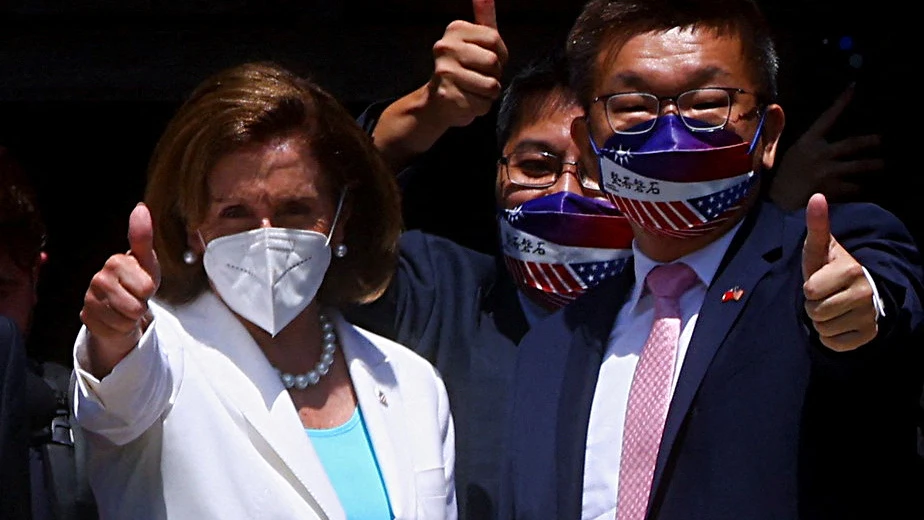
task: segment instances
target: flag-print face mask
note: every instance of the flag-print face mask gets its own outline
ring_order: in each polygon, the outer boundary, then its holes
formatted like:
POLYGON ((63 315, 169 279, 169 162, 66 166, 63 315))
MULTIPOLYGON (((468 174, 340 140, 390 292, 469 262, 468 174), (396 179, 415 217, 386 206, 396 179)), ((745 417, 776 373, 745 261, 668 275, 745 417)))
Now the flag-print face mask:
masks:
POLYGON ((723 129, 699 132, 690 130, 677 115, 669 114, 659 117, 652 131, 639 134, 613 134, 600 150, 591 138, 591 144, 599 160, 602 189, 610 201, 632 221, 652 232, 676 238, 699 237, 722 225, 739 206, 756 181, 752 153, 763 123, 762 117, 751 144, 733 132, 723 129))
POLYGON ((531 200, 511 210, 502 210, 499 219, 500 239, 506 267, 521 289, 532 289, 525 292, 547 309, 557 309, 572 301, 591 287, 620 272, 632 254, 631 246, 633 235, 627 219, 606 201, 584 197, 570 192, 560 192, 531 200))

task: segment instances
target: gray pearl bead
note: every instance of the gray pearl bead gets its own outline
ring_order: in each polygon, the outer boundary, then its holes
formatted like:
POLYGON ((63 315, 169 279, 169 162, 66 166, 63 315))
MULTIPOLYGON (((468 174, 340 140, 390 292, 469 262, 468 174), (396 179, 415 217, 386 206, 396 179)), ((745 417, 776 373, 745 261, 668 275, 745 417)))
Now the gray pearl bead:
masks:
POLYGON ((295 374, 283 373, 279 369, 275 369, 286 389, 296 388, 300 390, 304 390, 309 386, 317 384, 323 376, 329 373, 334 357, 337 346, 336 342, 337 338, 334 326, 326 315, 319 313, 319 319, 321 324, 322 336, 322 354, 320 359, 312 371, 302 374, 295 374))

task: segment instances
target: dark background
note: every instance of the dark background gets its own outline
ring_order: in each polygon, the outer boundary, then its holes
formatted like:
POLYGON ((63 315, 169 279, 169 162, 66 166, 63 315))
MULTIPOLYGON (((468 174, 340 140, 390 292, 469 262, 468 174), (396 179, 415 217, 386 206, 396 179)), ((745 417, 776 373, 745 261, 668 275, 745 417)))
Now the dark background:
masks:
MULTIPOLYGON (((33 357, 70 363, 70 350, 79 325, 78 313, 88 281, 110 254, 126 249, 127 216, 142 195, 147 159, 164 125, 186 94, 205 76, 227 66, 250 60, 275 60, 319 81, 357 115, 372 101, 403 94, 425 82, 431 70, 431 47, 452 19, 471 19, 471 2, 459 0, 301 1, 277 0, 0 0, 0 142, 15 152, 33 177, 49 229, 49 261, 42 274, 39 305, 29 347, 33 357)), ((850 5, 830 0, 764 1, 766 13, 776 28, 783 61, 782 100, 788 119, 783 144, 790 143, 854 76, 861 76, 859 98, 840 133, 879 131, 885 133, 888 170, 868 187, 867 196, 899 214, 916 230, 916 176, 903 167, 898 118, 903 100, 920 106, 919 97, 903 98, 912 83, 898 73, 898 47, 893 37, 902 14, 893 8, 898 2, 850 5), (860 68, 848 65, 854 53, 864 58, 860 68)), ((456 132, 443 144, 455 168, 437 172, 407 195, 406 224, 451 236, 474 248, 493 250, 494 123, 489 115, 456 132)), ((510 50, 509 75, 532 56, 561 41, 579 9, 580 2, 545 0, 497 0, 499 28, 510 50)))

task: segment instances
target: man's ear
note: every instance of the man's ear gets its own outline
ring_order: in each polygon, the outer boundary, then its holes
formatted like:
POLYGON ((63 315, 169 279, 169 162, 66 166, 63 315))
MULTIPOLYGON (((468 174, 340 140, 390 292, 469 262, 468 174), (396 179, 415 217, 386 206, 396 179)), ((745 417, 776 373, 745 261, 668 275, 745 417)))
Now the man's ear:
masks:
POLYGON ((760 158, 762 167, 766 171, 770 170, 775 163, 775 156, 778 149, 779 140, 785 124, 785 116, 781 106, 777 104, 772 104, 767 106, 764 117, 763 128, 760 136, 762 149, 760 158))
POLYGON ((590 142, 591 137, 589 129, 588 122, 586 117, 577 117, 572 121, 571 128, 571 136, 580 151, 579 155, 581 163, 586 172, 590 173, 595 178, 600 178, 599 164, 596 158, 594 150, 590 142))

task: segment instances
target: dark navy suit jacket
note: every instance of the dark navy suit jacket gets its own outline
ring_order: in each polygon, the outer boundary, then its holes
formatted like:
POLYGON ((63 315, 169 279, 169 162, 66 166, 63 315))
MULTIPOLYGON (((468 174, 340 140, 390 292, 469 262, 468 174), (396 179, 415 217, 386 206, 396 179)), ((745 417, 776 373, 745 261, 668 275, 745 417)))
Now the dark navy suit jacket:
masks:
POLYGON ((30 496, 28 455, 29 451, 29 419, 27 407, 26 381, 27 375, 27 361, 23 338, 12 320, 0 314, 0 519, 13 520, 31 518, 31 501, 30 496))
MULTIPOLYGON (((405 233, 400 242, 400 262, 396 277, 385 295, 373 304, 347 310, 346 317, 353 323, 404 344, 431 361, 440 372, 446 385, 456 432, 456 483, 460 520, 484 520, 496 517, 505 420, 506 399, 514 368, 516 345, 528 328, 517 294, 517 289, 498 257, 489 254, 497 251, 494 187, 496 154, 493 138, 493 115, 464 128, 455 128, 443 135, 434 146, 398 174, 406 226, 419 230, 405 233), (453 198, 433 198, 434 189, 441 189, 447 179, 455 179, 453 198)), ((395 100, 387 99, 368 106, 357 120, 371 135, 383 110, 395 100)))
POLYGON ((347 310, 346 315, 352 323, 402 343, 431 361, 440 373, 446 386, 455 427, 456 453, 455 481, 461 519, 485 520, 495 518, 498 499, 499 476, 504 453, 503 442, 507 398, 516 360, 516 345, 528 328, 518 297, 517 290, 504 267, 493 257, 467 249, 449 240, 415 231, 405 232, 400 241, 400 263, 394 279, 386 293, 374 303, 347 310))
MULTIPOLYGON (((918 253, 906 230, 893 216, 873 205, 847 205, 831 209, 832 233, 872 275, 886 306, 876 340, 854 351, 839 354, 822 347, 805 313, 802 289, 801 250, 805 235, 804 213, 786 214, 771 204, 759 204, 749 213, 734 239, 705 298, 672 399, 657 461, 648 518, 661 520, 868 519, 919 518, 903 508, 911 505, 915 451, 915 408, 921 385, 922 272, 918 253), (745 291, 740 301, 721 302, 724 291, 736 286, 745 291)), ((500 519, 580 519, 588 419, 600 365, 616 315, 634 285, 633 269, 625 269, 622 276, 608 280, 571 305, 531 329, 521 342, 515 375, 500 519)))

